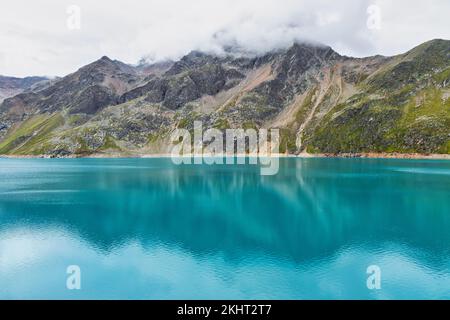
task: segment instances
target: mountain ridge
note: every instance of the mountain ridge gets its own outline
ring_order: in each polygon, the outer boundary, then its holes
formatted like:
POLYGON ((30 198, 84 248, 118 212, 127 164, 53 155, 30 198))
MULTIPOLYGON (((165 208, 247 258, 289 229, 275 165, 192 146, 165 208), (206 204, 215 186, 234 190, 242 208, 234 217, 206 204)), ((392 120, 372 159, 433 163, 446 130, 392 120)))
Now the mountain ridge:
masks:
POLYGON ((0 104, 6 99, 14 96, 18 94, 27 90, 34 90, 34 86, 38 85, 39 83, 43 84, 44 82, 48 82, 50 79, 47 77, 31 76, 22 78, 5 76, 0 75, 0 104))
POLYGON ((220 56, 194 51, 177 61, 150 65, 131 66, 105 56, 40 90, 21 93, 4 101, 0 106, 0 154, 66 156, 70 155, 115 154, 133 155, 169 152, 169 133, 176 128, 192 129, 194 120, 202 120, 205 128, 281 128, 281 152, 295 154, 302 152, 319 153, 393 152, 406 153, 450 153, 450 89, 450 40, 435 39, 422 44, 403 54, 387 57, 378 55, 364 58, 353 58, 340 55, 328 46, 297 43, 288 48, 253 57, 220 56))

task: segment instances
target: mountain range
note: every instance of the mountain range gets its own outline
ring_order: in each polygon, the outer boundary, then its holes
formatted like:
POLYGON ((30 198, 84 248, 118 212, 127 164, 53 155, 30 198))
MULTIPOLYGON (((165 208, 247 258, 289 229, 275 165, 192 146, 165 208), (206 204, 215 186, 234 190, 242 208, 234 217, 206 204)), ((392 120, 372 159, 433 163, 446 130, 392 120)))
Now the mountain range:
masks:
POLYGON ((380 152, 395 153, 450 154, 450 41, 437 39, 422 44, 403 54, 390 57, 380 56, 357 58, 342 56, 328 46, 295 42, 291 47, 256 56, 218 55, 194 51, 179 60, 132 66, 105 56, 73 73, 61 78, 50 79, 41 77, 16 78, 0 77, 0 155, 62 156, 120 155, 125 156, 166 153, 171 150, 170 133, 177 128, 193 129, 193 121, 203 121, 203 128, 280 128, 280 149, 281 153, 298 154, 302 152, 331 154, 380 152))
POLYGON ((50 79, 46 77, 28 77, 22 78, 2 76, 0 74, 0 103, 7 98, 12 97, 18 94, 28 90, 38 90, 48 83, 50 79))

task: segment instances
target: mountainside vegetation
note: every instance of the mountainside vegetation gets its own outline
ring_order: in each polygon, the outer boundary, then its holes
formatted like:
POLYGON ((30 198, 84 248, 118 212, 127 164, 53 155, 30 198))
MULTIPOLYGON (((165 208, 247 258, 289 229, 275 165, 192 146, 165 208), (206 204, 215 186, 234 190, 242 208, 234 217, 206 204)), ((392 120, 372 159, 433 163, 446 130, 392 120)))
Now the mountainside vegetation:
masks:
POLYGON ((104 57, 63 78, 47 81, 36 77, 26 89, 19 89, 18 94, 6 98, 0 105, 0 154, 46 156, 133 155, 168 153, 171 147, 169 139, 171 132, 178 127, 193 130, 194 120, 203 121, 203 128, 279 128, 281 136, 280 152, 294 154, 303 152, 332 154, 378 152, 393 153, 450 154, 450 40, 431 40, 403 54, 391 57, 377 56, 362 58, 351 58, 340 55, 327 46, 296 43, 289 48, 254 57, 220 56, 194 51, 176 62, 167 61, 151 65, 132 66, 104 57))

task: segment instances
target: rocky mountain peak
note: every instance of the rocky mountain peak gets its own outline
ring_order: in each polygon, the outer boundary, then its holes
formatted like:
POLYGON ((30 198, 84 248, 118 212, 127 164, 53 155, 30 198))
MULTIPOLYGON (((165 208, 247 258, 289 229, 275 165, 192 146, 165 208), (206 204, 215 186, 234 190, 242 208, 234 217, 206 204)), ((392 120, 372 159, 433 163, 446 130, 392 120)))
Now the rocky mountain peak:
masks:
POLYGON ((166 74, 170 76, 175 75, 181 73, 185 71, 195 69, 207 65, 219 62, 219 57, 206 53, 199 51, 191 51, 190 53, 184 56, 178 61, 174 63, 172 67, 168 70, 166 74))
POLYGON ((61 155, 103 152, 109 148, 130 153, 152 146, 156 152, 167 152, 163 147, 168 145, 165 134, 176 127, 191 129, 195 120, 204 121, 206 127, 227 128, 231 127, 280 128, 281 152, 295 153, 304 150, 330 153, 392 150, 402 152, 430 152, 449 153, 450 121, 449 111, 450 59, 450 41, 435 39, 394 57, 382 57, 354 58, 341 56, 328 46, 297 42, 286 48, 259 55, 217 55, 196 51, 191 52, 176 62, 165 62, 132 66, 105 56, 65 77, 41 86, 39 90, 27 91, 5 100, 0 106, 0 153, 19 154, 44 154, 61 155))

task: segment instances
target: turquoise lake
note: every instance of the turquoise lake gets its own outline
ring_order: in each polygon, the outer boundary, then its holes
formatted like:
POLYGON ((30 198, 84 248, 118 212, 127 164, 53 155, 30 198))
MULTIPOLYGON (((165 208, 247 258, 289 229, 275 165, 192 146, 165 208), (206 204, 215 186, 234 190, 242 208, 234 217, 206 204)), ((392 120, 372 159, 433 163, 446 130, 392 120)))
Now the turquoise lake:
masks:
POLYGON ((439 160, 280 158, 279 174, 261 177, 259 167, 254 165, 174 165, 170 159, 0 159, 0 299, 411 299, 450 299, 450 161, 439 160), (66 289, 67 268, 75 264, 81 269, 81 290, 66 289), (372 265, 380 266, 382 289, 368 290, 366 269, 372 265))

